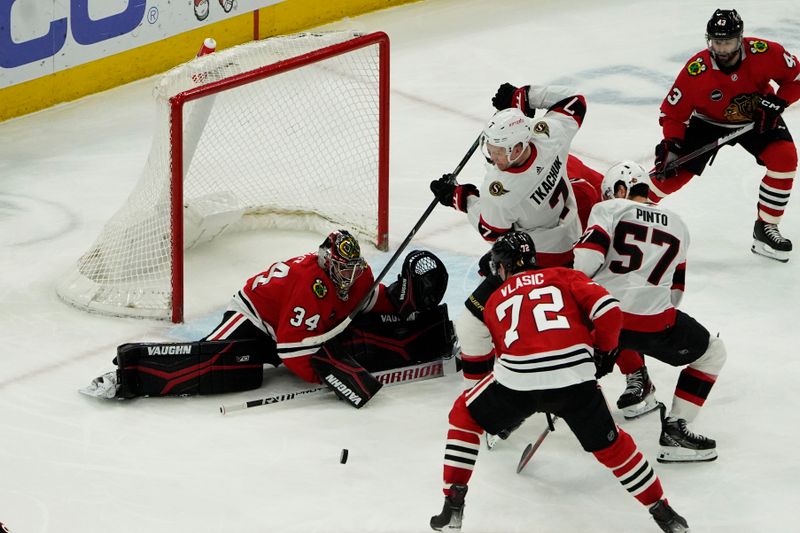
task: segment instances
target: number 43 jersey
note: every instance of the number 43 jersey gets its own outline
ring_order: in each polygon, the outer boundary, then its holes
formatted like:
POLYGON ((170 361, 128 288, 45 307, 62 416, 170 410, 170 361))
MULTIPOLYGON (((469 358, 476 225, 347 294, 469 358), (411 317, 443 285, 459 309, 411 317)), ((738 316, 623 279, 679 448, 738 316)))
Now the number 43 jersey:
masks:
POLYGON ((677 214, 653 205, 625 199, 613 199, 596 204, 589 215, 588 228, 576 246, 574 267, 591 277, 619 300, 624 316, 624 329, 643 332, 661 331, 674 324, 678 304, 683 293, 689 235, 687 227, 677 214))

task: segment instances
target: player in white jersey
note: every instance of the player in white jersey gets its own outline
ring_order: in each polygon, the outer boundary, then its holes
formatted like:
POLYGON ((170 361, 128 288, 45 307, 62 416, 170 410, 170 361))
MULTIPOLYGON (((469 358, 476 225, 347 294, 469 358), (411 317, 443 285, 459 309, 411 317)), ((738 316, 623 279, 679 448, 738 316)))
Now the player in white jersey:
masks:
POLYGON ((572 262, 572 247, 580 236, 581 228, 574 196, 566 171, 569 147, 585 116, 586 106, 584 97, 564 88, 557 87, 526 86, 517 89, 517 100, 524 99, 524 108, 543 108, 548 110, 541 119, 531 119, 517 106, 502 109, 494 115, 483 131, 482 145, 489 164, 481 188, 471 184, 455 184, 449 174, 431 183, 431 189, 441 204, 466 212, 470 222, 488 242, 494 242, 500 235, 515 230, 528 232, 537 244, 537 264, 544 266, 565 266, 572 262))
POLYGON ((684 366, 677 383, 669 416, 662 410, 661 450, 658 457, 659 462, 713 461, 717 456, 715 440, 690 432, 686 425, 696 417, 709 394, 726 358, 724 343, 686 313, 676 309, 683 291, 689 234, 686 226, 677 214, 647 202, 649 187, 648 181, 636 183, 621 177, 609 187, 628 196, 602 201, 595 205, 589 217, 589 228, 575 247, 575 267, 598 282, 620 301, 624 319, 620 339, 620 348, 634 350, 675 366, 684 366))

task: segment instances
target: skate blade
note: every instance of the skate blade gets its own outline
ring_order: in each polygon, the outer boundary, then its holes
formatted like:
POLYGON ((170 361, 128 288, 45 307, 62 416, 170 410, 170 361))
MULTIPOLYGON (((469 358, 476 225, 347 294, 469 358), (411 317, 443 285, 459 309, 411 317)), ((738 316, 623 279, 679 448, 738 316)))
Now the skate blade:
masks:
POLYGON ((776 250, 760 241, 754 240, 751 249, 752 253, 759 255, 784 263, 788 262, 790 252, 776 250))
POLYGON ((623 408, 622 409, 623 417, 627 420, 633 420, 657 409, 660 403, 655 398, 654 394, 650 393, 642 402, 623 408))
POLYGON ((658 463, 681 463, 704 462, 708 462, 716 460, 718 456, 716 449, 700 450, 695 450, 679 447, 668 447, 662 446, 657 457, 658 463))

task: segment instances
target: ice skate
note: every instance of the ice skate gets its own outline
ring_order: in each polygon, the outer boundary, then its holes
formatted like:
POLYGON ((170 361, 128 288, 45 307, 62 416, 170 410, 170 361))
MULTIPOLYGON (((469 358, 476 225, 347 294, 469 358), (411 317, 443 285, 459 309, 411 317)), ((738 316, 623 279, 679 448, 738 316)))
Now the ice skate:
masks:
POLYGON ((79 392, 88 396, 105 399, 112 399, 116 397, 119 389, 119 385, 117 382, 117 371, 112 371, 94 379, 92 381, 89 385, 83 388, 79 389, 79 392))
POLYGON ((463 515, 465 496, 469 486, 461 484, 453 484, 450 488, 450 496, 446 497, 441 514, 431 517, 430 524, 431 528, 437 531, 457 532, 461 530, 463 515))
POLYGON ((650 379, 646 366, 642 366, 640 369, 626 376, 627 385, 625 390, 617 401, 617 407, 622 410, 624 418, 629 419, 634 419, 654 410, 658 407, 658 403, 655 397, 655 387, 650 379))
POLYGON ((704 462, 713 461, 718 457, 715 440, 693 433, 688 429, 686 420, 666 418, 662 423, 662 430, 659 442, 661 446, 657 459, 661 463, 688 462, 704 462))
POLYGON ((788 239, 782 236, 776 224, 767 223, 761 220, 757 220, 754 225, 753 236, 754 240, 751 249, 753 253, 767 257, 782 262, 788 262, 790 253, 792 250, 792 242, 788 239))
POLYGON ((679 533, 690 532, 687 522, 684 518, 675 512, 669 505, 666 499, 662 499, 650 508, 649 511, 657 524, 664 532, 671 533, 679 533))

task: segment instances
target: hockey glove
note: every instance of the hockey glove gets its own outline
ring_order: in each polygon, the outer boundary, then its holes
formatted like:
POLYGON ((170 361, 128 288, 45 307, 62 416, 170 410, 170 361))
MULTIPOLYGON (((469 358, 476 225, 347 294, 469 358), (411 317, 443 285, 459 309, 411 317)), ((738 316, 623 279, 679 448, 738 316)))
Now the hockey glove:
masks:
POLYGON ((493 106, 498 110, 510 108, 515 108, 519 109, 527 116, 532 118, 535 114, 535 110, 530 107, 528 99, 528 95, 529 85, 523 86, 518 88, 506 82, 501 85, 492 99, 493 106))
POLYGON ((655 148, 654 178, 659 181, 663 181, 664 179, 673 177, 677 175, 677 168, 668 168, 671 162, 677 159, 682 150, 681 145, 679 140, 674 138, 665 138, 655 148))
POLYGON ((612 372, 614 366, 619 355, 620 348, 616 347, 609 351, 604 351, 597 348, 594 349, 594 360, 596 368, 595 378, 599 379, 612 372))
POLYGON ((753 112, 752 114, 756 132, 761 134, 774 129, 778 126, 781 115, 787 104, 785 100, 773 94, 754 94, 752 98, 753 112))
POLYGON ((430 183, 430 188, 441 205, 452 207, 463 212, 467 212, 467 201, 470 196, 480 196, 478 188, 475 185, 469 184, 458 185, 454 180, 452 174, 444 174, 441 178, 430 183))

